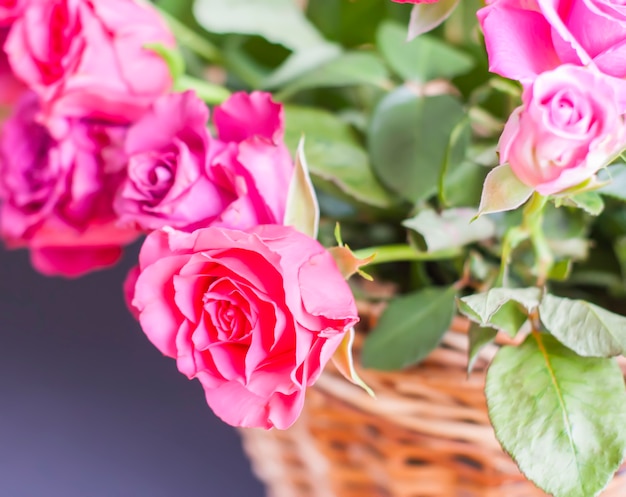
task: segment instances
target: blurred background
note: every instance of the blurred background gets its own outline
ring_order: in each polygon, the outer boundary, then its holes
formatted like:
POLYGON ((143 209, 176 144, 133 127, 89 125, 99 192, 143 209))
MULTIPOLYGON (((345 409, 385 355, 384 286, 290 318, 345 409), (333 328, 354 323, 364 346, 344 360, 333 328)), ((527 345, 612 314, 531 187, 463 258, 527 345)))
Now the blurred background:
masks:
POLYGON ((206 405, 200 385, 187 379, 177 371, 175 361, 164 357, 148 342, 124 304, 121 286, 127 271, 135 262, 139 246, 129 247, 123 262, 113 269, 94 273, 77 280, 43 277, 30 268, 27 251, 0 252, 0 497, 176 497, 188 495, 199 497, 263 497, 264 491, 252 474, 236 431, 216 418, 206 405))

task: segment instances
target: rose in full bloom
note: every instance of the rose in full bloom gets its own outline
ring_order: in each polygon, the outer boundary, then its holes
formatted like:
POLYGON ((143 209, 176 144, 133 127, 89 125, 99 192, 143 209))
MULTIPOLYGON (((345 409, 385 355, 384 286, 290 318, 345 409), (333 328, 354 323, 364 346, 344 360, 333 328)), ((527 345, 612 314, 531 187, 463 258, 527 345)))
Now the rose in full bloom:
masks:
POLYGON ((293 166, 289 153, 283 142, 283 107, 271 101, 271 95, 259 92, 236 94, 215 110, 214 121, 219 137, 213 139, 207 131, 208 111, 205 105, 192 91, 179 94, 171 94, 160 98, 146 115, 131 127, 127 136, 125 149, 129 158, 128 177, 118 193, 115 208, 122 222, 133 224, 145 230, 152 230, 167 226, 186 231, 210 225, 242 229, 259 224, 281 223, 283 219, 287 192, 293 166))
POLYGON ((491 71, 512 79, 519 80, 525 85, 531 83, 538 74, 566 63, 597 68, 606 74, 616 78, 611 82, 619 88, 621 107, 626 109, 626 85, 622 80, 626 75, 626 7, 618 2, 606 0, 494 0, 477 13, 484 33, 491 71))
POLYGON ((115 264, 121 254, 121 246, 137 238, 137 231, 117 227, 112 204, 114 192, 125 175, 125 160, 121 147, 125 130, 121 127, 83 120, 67 120, 63 129, 59 126, 60 136, 52 137, 46 128, 36 121, 39 105, 35 94, 27 93, 16 106, 15 113, 5 124, 0 142, 0 232, 7 245, 12 248, 25 247, 30 248, 33 265, 44 274, 54 275, 77 276, 91 270, 115 264))
POLYGON ((172 230, 157 230, 147 237, 140 253, 139 269, 133 272, 126 287, 131 293, 130 299, 144 331, 153 344, 164 354, 177 360, 178 369, 190 378, 197 378, 203 386, 208 404, 218 416, 228 423, 236 426, 286 429, 295 421, 302 408, 306 388, 314 383, 349 329, 359 320, 351 291, 331 256, 319 243, 288 226, 266 225, 244 231, 212 227, 189 233, 172 230))
POLYGON ((543 195, 550 195, 575 186, 591 178, 626 146, 626 130, 623 117, 618 113, 616 96, 613 87, 606 82, 607 77, 595 71, 572 65, 564 65, 552 71, 543 73, 523 92, 523 105, 514 112, 505 126, 499 145, 501 163, 508 162, 519 179, 543 195))
POLYGON ((174 45, 174 39, 155 10, 146 4, 130 0, 31 0, 21 16, 13 24, 5 46, 5 50, 14 73, 39 95, 45 115, 56 114, 66 116, 100 118, 118 122, 130 122, 139 117, 155 99, 169 90, 172 82, 167 66, 160 56, 148 49, 145 45, 158 43, 170 47, 174 45))

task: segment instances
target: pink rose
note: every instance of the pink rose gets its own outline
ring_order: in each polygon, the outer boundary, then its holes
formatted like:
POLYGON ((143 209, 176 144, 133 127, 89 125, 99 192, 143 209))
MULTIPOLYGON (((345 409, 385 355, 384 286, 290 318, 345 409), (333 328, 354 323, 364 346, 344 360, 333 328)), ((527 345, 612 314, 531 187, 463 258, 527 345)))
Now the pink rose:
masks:
POLYGON ((29 0, 0 0, 0 26, 6 26, 12 23, 22 12, 26 5, 29 0))
POLYGON ((147 109, 155 99, 170 90, 171 80, 168 69, 161 57, 146 48, 147 44, 158 43, 168 46, 175 45, 172 36, 156 12, 146 4, 129 0, 32 0, 23 14, 12 26, 5 48, 15 74, 40 96, 45 116, 53 113, 65 116, 101 118, 123 123, 133 121, 147 109))
POLYGON ((237 198, 222 215, 216 224, 225 227, 243 228, 259 224, 282 224, 284 218, 287 193, 293 171, 293 163, 289 151, 283 141, 284 131, 284 113, 282 105, 274 102, 271 94, 262 92, 253 92, 249 94, 242 92, 233 95, 214 111, 214 121, 219 140, 224 147, 222 151, 214 155, 209 166, 209 174, 218 183, 229 186, 237 198))
POLYGON ((611 82, 619 87, 621 107, 626 109, 626 82, 620 80, 626 76, 626 7, 616 2, 605 0, 495 0, 477 12, 485 37, 491 71, 508 78, 519 80, 525 85, 531 83, 537 75, 565 63, 595 67, 606 74, 618 78, 611 82))
POLYGON ((223 421, 238 426, 286 429, 295 421, 301 411, 306 387, 314 383, 349 329, 358 321, 354 299, 349 288, 330 255, 319 243, 288 226, 264 225, 245 231, 211 228, 200 229, 190 234, 172 230, 151 232, 142 246, 132 305, 137 311, 142 328, 154 345, 164 354, 177 360, 178 369, 190 378, 198 378, 204 387, 208 404, 223 421))
POLYGON ((130 128, 126 140, 125 149, 129 158, 128 177, 121 188, 115 202, 115 208, 122 222, 133 223, 147 231, 167 226, 191 231, 216 219, 236 197, 227 189, 223 189, 209 178, 206 171, 208 160, 210 137, 207 129, 208 111, 206 105, 191 91, 180 94, 172 94, 159 98, 148 113, 130 128))
MULTIPOLYGON (((22 82, 16 78, 10 66, 5 52, 2 50, 0 53, 0 105, 5 106, 11 106, 15 104, 21 95, 25 92, 26 88, 22 82)), ((3 46, 9 31, 8 28, 0 28, 0 46, 3 46)))
POLYGON ((508 162, 518 178, 541 194, 550 195, 575 186, 589 179, 601 168, 607 165, 626 145, 626 130, 623 118, 618 112, 616 95, 611 85, 607 84, 605 76, 594 71, 571 65, 564 65, 552 71, 543 73, 523 92, 523 106, 515 110, 506 125, 499 143, 501 163, 508 162))
POLYGON ((162 96, 145 116, 130 128, 125 148, 129 158, 128 177, 118 194, 114 207, 123 222, 135 224, 146 231, 168 226, 189 232, 209 224, 232 228, 243 229, 259 224, 281 223, 283 219, 287 192, 293 166, 289 153, 282 141, 283 127, 282 107, 272 102, 269 94, 255 92, 251 94, 240 93, 233 96, 224 104, 216 109, 214 120, 220 139, 211 138, 207 130, 208 110, 203 102, 192 92, 162 96))
POLYGON ((108 266, 116 262, 121 253, 121 246, 135 239, 138 232, 118 228, 112 206, 113 195, 125 173, 125 157, 120 149, 125 131, 123 127, 106 125, 96 122, 74 120, 66 121, 63 133, 55 138, 35 120, 40 108, 35 94, 27 93, 18 104, 12 117, 6 122, 0 141, 0 197, 2 201, 0 212, 0 231, 9 248, 29 247, 34 267, 44 273, 77 276, 93 269, 108 266))

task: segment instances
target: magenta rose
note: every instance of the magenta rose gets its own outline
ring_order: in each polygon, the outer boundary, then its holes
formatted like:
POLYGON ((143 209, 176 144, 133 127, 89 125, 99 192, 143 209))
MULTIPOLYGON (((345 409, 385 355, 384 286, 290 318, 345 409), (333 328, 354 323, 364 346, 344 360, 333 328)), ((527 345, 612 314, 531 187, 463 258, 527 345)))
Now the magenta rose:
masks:
POLYGON ((125 159, 121 147, 125 130, 121 127, 83 120, 67 120, 60 136, 52 137, 46 128, 36 121, 39 105, 35 94, 27 93, 16 106, 15 113, 5 124, 0 141, 0 233, 10 248, 25 247, 30 248, 33 265, 43 273, 77 276, 91 270, 111 265, 119 259, 122 245, 128 243, 137 237, 137 231, 117 227, 112 205, 114 192, 125 175, 125 159))
POLYGON ((598 170, 608 164, 626 145, 626 130, 623 117, 618 113, 616 96, 613 87, 606 82, 606 77, 594 71, 571 65, 564 65, 552 71, 543 73, 523 92, 523 105, 514 112, 505 126, 499 145, 501 162, 510 164, 513 171, 520 180, 544 195, 554 194, 575 186, 593 177, 598 170))
POLYGON ((290 227, 275 225, 266 225, 243 231, 211 227, 198 230, 190 234, 172 230, 152 232, 147 238, 140 253, 139 270, 132 273, 127 288, 133 289, 132 279, 136 278, 132 305, 138 314, 141 327, 152 342, 162 353, 177 360, 178 369, 190 378, 198 378, 204 388, 208 404, 219 417, 229 424, 237 426, 286 429, 295 421, 302 408, 306 388, 314 383, 349 329, 359 320, 351 291, 328 252, 316 241, 290 227))
MULTIPOLYGON (((0 105, 5 106, 11 106, 15 104, 19 98, 27 89, 23 83, 15 77, 4 51, 0 51, 0 105)), ((0 46, 3 46, 9 31, 8 28, 0 28, 0 46)))
POLYGON ((155 10, 146 3, 129 0, 31 0, 28 7, 12 26, 5 48, 14 73, 39 95, 45 115, 56 114, 66 116, 100 118, 124 123, 135 120, 150 106, 155 99, 170 90, 171 80, 168 69, 162 58, 147 48, 148 44, 159 43, 168 46, 174 46, 174 39, 155 10))
POLYGON ((259 224, 281 223, 283 219, 287 192, 293 166, 289 153, 282 141, 283 126, 282 107, 272 102, 270 95, 265 93, 237 94, 215 110, 215 126, 219 135, 218 139, 211 138, 207 130, 208 110, 205 104, 191 91, 180 94, 170 94, 159 99, 148 113, 129 129, 125 149, 129 157, 128 178, 118 192, 115 208, 121 220, 149 231, 167 226, 186 231, 211 225, 242 229, 259 224))
POLYGON ((494 0, 477 13, 484 33, 491 71, 526 84, 531 83, 538 74, 566 63, 597 68, 604 73, 617 78, 611 82, 619 88, 619 97, 622 108, 626 108, 626 84, 622 79, 626 77, 626 8, 623 4, 607 0, 494 0))
POLYGON ((235 198, 232 192, 219 186, 207 176, 207 167, 211 140, 207 129, 208 111, 206 106, 192 91, 179 94, 170 94, 157 100, 151 110, 129 129, 125 145, 125 151, 129 158, 127 179, 120 189, 115 202, 115 208, 122 222, 136 225, 145 230, 152 230, 166 226, 191 231, 197 227, 204 226, 216 219, 235 198))
POLYGON ((5 26, 9 25, 21 14, 25 7, 27 3, 33 0, 0 0, 0 26, 5 26))

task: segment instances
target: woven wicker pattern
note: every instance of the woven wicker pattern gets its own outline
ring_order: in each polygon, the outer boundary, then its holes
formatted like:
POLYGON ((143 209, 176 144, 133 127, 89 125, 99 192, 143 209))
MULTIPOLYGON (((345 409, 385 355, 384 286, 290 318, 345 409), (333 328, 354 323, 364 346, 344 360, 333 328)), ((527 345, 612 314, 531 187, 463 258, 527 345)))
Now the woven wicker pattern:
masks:
MULTIPOLYGON (((372 399, 363 391, 348 382, 329 366, 314 388, 310 389, 302 418, 288 431, 241 430, 243 441, 255 472, 266 485, 269 497, 537 497, 546 495, 524 479, 509 456, 502 451, 489 424, 483 390, 486 366, 497 349, 496 345, 486 348, 477 362, 475 371, 468 380, 466 372, 467 353, 466 322, 458 318, 444 338, 442 345, 417 367, 406 371, 388 373, 364 370, 358 371, 376 393, 378 399, 372 399)), ((626 474, 623 467, 602 497, 626 497, 626 474)), ((371 326, 378 315, 377 309, 366 306, 361 311, 365 326, 371 326)))

